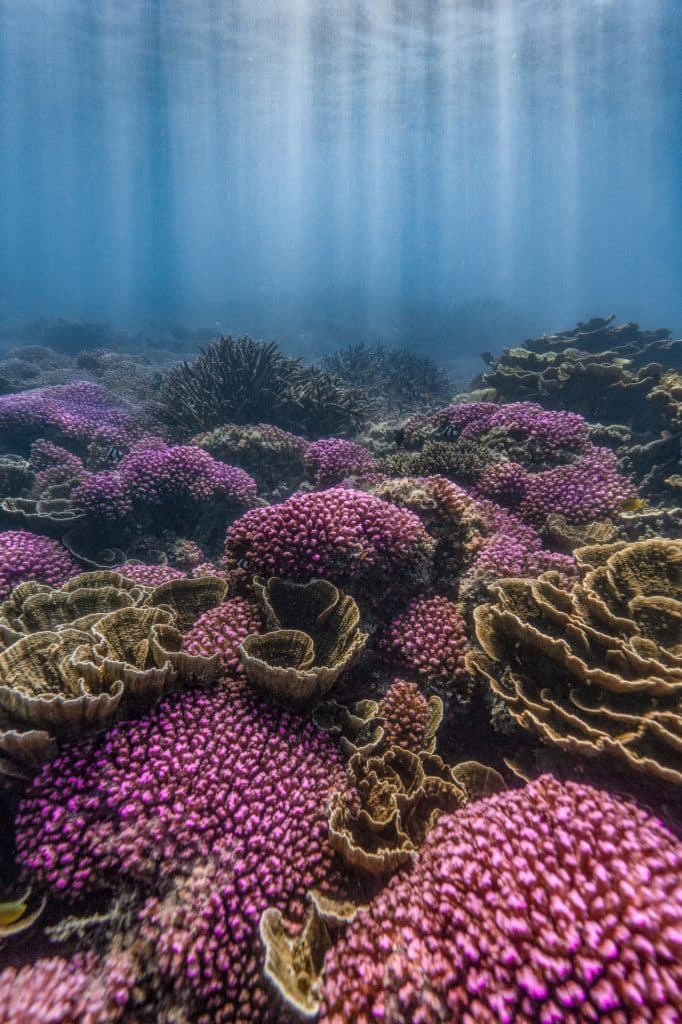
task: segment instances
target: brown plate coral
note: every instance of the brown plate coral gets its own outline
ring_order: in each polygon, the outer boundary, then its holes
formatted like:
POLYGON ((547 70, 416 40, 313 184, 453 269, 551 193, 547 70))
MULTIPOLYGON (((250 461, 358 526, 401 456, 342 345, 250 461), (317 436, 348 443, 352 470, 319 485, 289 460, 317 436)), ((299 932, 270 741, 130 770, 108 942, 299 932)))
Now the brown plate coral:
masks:
POLYGON ((474 611, 476 634, 484 653, 470 652, 467 664, 487 683, 518 724, 567 751, 588 756, 608 754, 634 769, 682 785, 682 541, 658 539, 627 544, 622 542, 580 548, 575 552, 582 578, 571 592, 557 588, 551 574, 539 579, 505 579, 492 586, 493 600, 474 611))

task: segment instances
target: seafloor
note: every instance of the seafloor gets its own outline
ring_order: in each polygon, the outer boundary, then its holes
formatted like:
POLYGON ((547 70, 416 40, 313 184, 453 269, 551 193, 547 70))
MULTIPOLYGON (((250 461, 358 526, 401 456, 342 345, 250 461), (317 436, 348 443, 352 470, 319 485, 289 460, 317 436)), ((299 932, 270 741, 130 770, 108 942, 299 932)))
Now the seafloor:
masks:
POLYGON ((682 340, 608 318, 485 356, 487 369, 461 393, 431 360, 380 346, 351 345, 310 367, 261 342, 223 337, 183 364, 174 352, 128 352, 114 336, 94 345, 72 324, 5 352, 0 362, 0 830, 0 1024, 228 1024, 318 1019, 322 1022, 673 1024, 682 1020, 682 510, 682 340))

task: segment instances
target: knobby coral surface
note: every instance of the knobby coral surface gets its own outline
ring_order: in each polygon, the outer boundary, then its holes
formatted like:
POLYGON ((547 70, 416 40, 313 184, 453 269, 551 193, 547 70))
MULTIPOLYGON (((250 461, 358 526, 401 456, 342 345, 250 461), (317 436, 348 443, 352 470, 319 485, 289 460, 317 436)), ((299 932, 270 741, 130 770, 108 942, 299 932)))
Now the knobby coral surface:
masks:
POLYGON ((666 539, 601 545, 576 550, 583 577, 570 592, 556 586, 552 575, 537 580, 510 579, 494 584, 492 602, 478 607, 474 614, 477 638, 484 651, 467 657, 470 668, 479 672, 519 725, 566 750, 587 755, 605 753, 638 770, 682 785, 682 543, 666 539))
POLYGON ((413 673, 426 684, 442 687, 447 694, 464 698, 468 695, 470 678, 465 663, 465 656, 468 645, 465 622, 455 603, 442 596, 421 596, 412 600, 404 611, 394 618, 389 626, 382 645, 391 659, 396 661, 400 667, 413 673))
POLYGON ((479 1021, 488 1024, 584 1024, 599 1021, 675 1022, 682 999, 682 845, 662 824, 635 805, 589 787, 544 776, 522 790, 501 793, 440 818, 409 866, 399 871, 365 911, 360 912, 327 956, 320 1024, 370 1024, 378 1019, 390 1024, 439 1024, 444 1021, 479 1021))

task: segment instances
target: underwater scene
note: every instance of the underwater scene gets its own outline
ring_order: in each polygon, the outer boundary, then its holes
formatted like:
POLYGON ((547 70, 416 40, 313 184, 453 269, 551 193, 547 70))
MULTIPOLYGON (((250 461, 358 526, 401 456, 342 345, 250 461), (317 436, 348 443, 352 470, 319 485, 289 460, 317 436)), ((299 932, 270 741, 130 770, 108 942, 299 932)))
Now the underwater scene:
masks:
POLYGON ((0 1024, 682 1024, 682 8, 667 0, 0 0, 0 1024))

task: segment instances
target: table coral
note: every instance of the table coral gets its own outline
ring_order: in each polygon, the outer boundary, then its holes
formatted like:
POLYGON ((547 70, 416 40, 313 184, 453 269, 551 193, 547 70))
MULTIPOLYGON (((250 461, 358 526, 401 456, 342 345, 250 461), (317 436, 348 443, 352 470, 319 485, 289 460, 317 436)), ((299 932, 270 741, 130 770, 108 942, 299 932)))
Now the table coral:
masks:
POLYGON ((21 530, 14 530, 0 533, 0 599, 4 599, 14 587, 25 581, 34 580, 57 587, 79 572, 79 567, 66 549, 58 541, 21 530))
POLYGON ((245 561, 251 570, 267 577, 275 575, 305 582, 312 576, 323 576, 337 584, 364 582, 385 587, 390 579, 399 577, 403 586, 414 585, 428 568, 434 544, 416 514, 364 493, 343 487, 336 487, 322 492, 296 494, 283 503, 247 512, 231 526, 227 533, 225 552, 228 566, 245 561))
POLYGON ((292 920, 302 922, 306 890, 336 878, 327 837, 327 804, 332 792, 344 789, 345 774, 338 748, 330 738, 302 719, 261 703, 242 682, 234 681, 210 693, 189 693, 166 701, 143 720, 116 726, 107 736, 64 751, 53 763, 45 767, 22 802, 17 819, 18 860, 35 880, 65 899, 116 887, 116 894, 141 884, 149 896, 139 912, 137 948, 146 987, 169 1011, 180 1006, 192 1021, 256 1022, 281 1020, 265 990, 260 970, 262 956, 258 931, 260 916, 267 906, 276 906, 292 920))
POLYGON ((488 1024, 585 1024, 596 1021, 674 1022, 682 1000, 682 844, 658 821, 633 804, 578 783, 563 784, 544 775, 525 789, 498 794, 440 819, 409 867, 398 872, 327 954, 320 1024, 368 1024, 379 1019, 388 1024, 436 1024, 443 1021, 479 1021, 488 1024))
POLYGON ((589 756, 604 753, 639 771, 682 785, 682 542, 651 540, 628 544, 597 545, 575 551, 582 577, 570 593, 555 586, 551 579, 506 579, 493 585, 491 602, 479 606, 474 613, 476 635, 484 653, 472 652, 467 658, 470 670, 478 672, 520 725, 565 750, 589 756))

